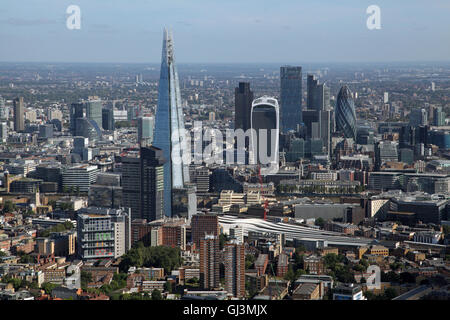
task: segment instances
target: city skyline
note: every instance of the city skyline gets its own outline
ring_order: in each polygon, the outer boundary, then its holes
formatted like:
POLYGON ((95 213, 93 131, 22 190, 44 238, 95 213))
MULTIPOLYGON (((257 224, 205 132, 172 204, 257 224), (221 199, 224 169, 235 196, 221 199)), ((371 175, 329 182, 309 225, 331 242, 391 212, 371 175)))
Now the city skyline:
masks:
POLYGON ((284 0, 279 3, 256 0, 218 2, 213 0, 132 1, 68 0, 3 0, 9 4, 0 9, 0 42, 7 44, 0 52, 0 59, 47 59, 54 62, 0 62, 0 300, 139 300, 156 302, 166 316, 219 315, 238 317, 283 314, 269 306, 272 300, 281 300, 280 309, 299 308, 291 302, 346 300, 450 300, 450 62, 412 63, 408 59, 449 59, 448 26, 449 6, 442 0, 424 5, 423 1, 381 0, 375 4, 366 0, 318 1, 284 0), (308 59, 341 59, 338 63, 307 63, 308 59), (402 58, 405 62, 360 62, 356 59, 377 60, 402 58), (58 59, 86 59, 98 62, 61 63, 58 59), (201 307, 204 300, 221 300, 220 306, 201 307), (175 46, 178 56, 193 63, 175 63, 175 46), (159 63, 141 62, 159 57, 159 63), (164 306, 169 299, 180 303, 164 306), (128 60, 113 64, 109 59, 128 60), (183 305, 183 300, 191 300, 190 307, 183 305), (217 63, 223 59, 236 62, 217 63))

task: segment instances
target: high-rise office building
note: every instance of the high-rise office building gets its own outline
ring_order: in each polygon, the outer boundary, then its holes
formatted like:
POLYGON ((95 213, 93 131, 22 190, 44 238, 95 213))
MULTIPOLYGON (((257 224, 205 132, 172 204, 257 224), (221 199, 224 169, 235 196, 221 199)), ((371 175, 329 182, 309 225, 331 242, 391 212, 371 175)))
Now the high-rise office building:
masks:
POLYGON ((78 118, 82 118, 86 117, 85 107, 83 102, 79 102, 77 103, 72 103, 70 107, 70 126, 69 128, 72 135, 76 135, 76 123, 78 118))
POLYGON ((336 131, 342 133, 345 138, 350 138, 356 141, 356 116, 355 105, 352 96, 351 92, 347 86, 343 86, 338 93, 335 114, 336 127, 336 131))
POLYGON ((90 97, 88 101, 86 103, 86 115, 89 120, 91 120, 95 121, 98 127, 102 127, 102 105, 101 100, 96 97, 90 97))
POLYGON ((6 122, 0 122, 0 141, 1 143, 5 143, 7 141, 8 133, 8 126, 6 122))
POLYGON ((379 169, 383 163, 388 162, 397 162, 399 157, 398 156, 398 143, 391 141, 381 141, 377 143, 375 150, 376 166, 377 170, 380 170, 379 169))
POLYGON ((114 114, 113 109, 108 108, 104 108, 103 110, 102 108, 102 127, 104 130, 113 131, 115 127, 114 114))
POLYGON ((5 104, 5 100, 1 95, 0 98, 0 119, 3 120, 8 120, 9 118, 9 109, 5 104))
POLYGON ((85 118, 80 118, 76 119, 76 123, 75 136, 82 136, 87 138, 91 141, 97 141, 102 139, 102 132, 96 121, 88 119, 89 118, 83 117, 85 118))
POLYGON ((101 140, 102 136, 101 128, 102 126, 102 106, 100 100, 90 100, 86 102, 82 101, 75 103, 71 104, 70 111, 70 132, 75 136, 81 136, 89 138, 91 142, 92 141, 101 140))
POLYGON ((210 214, 198 213, 192 217, 191 223, 191 227, 192 241, 197 247, 200 245, 200 240, 207 234, 211 234, 215 236, 219 236, 219 224, 217 215, 210 214))
POLYGON ((141 172, 140 209, 141 219, 145 219, 148 221, 152 221, 162 219, 164 215, 163 207, 164 205, 164 174, 163 167, 165 160, 161 149, 152 146, 150 147, 143 147, 140 152, 141 172))
POLYGON ((226 291, 236 297, 240 298, 245 296, 245 248, 243 244, 236 240, 232 240, 225 245, 224 266, 225 264, 225 287, 226 291))
POLYGON ((295 66, 282 66, 280 69, 280 103, 281 129, 283 133, 293 130, 296 131, 298 126, 303 122, 302 117, 302 68, 295 66))
POLYGON ((255 130, 251 136, 251 141, 254 159, 259 163, 268 164, 268 162, 278 162, 279 132, 279 111, 278 102, 275 98, 264 96, 254 100, 252 104, 251 113, 251 128, 255 130), (265 155, 268 161, 262 160, 261 155, 265 155))
POLYGON ((205 235, 200 241, 200 283, 203 289, 212 290, 218 288, 220 284, 219 253, 219 240, 218 236, 212 235, 205 235))
POLYGON ((325 110, 329 110, 330 106, 330 89, 324 84, 320 84, 314 75, 308 74, 307 79, 307 109, 321 111, 325 110))
POLYGON ((411 110, 410 115, 410 120, 409 122, 411 126, 416 127, 420 126, 424 126, 428 124, 428 120, 427 115, 428 115, 426 109, 422 108, 415 108, 411 110))
POLYGON ((42 124, 44 125, 39 125, 39 132, 38 137, 44 139, 52 138, 53 136, 54 127, 53 124, 42 124))
POLYGON ((235 88, 235 126, 234 124, 235 129, 242 129, 245 133, 250 127, 250 121, 252 102, 254 97, 253 93, 250 89, 250 83, 246 82, 239 82, 239 86, 235 88))
POLYGON ((23 97, 20 97, 14 100, 14 129, 16 132, 20 132, 24 131, 25 127, 24 116, 25 109, 24 111, 24 101, 23 97))
POLYGON ((131 209, 131 214, 132 220, 141 219, 140 206, 140 197, 141 175, 141 169, 140 160, 139 156, 128 155, 128 156, 122 158, 122 187, 123 207, 131 209))
POLYGON ((163 150, 163 154, 166 161, 164 165, 164 212, 166 216, 172 216, 172 189, 177 188, 183 188, 185 183, 189 181, 189 173, 188 164, 180 161, 183 150, 187 150, 185 144, 185 139, 182 139, 181 134, 184 134, 184 117, 180 92, 178 74, 175 64, 173 41, 172 35, 166 30, 164 30, 161 67, 160 72, 160 78, 158 92, 158 101, 155 118, 155 131, 153 145, 163 150))
POLYGON ((151 144, 153 140, 154 122, 154 117, 139 117, 138 120, 138 142, 140 143, 144 143, 141 145, 149 145, 151 144))
POLYGON ((436 126, 444 126, 445 124, 445 119, 446 117, 445 113, 442 109, 442 107, 437 107, 434 109, 433 120, 433 125, 436 126))
POLYGON ((197 202, 196 189, 195 184, 191 183, 185 183, 184 188, 176 188, 172 189, 172 216, 183 217, 187 218, 190 221, 191 217, 197 213, 197 202))
POLYGON ((97 175, 100 171, 97 166, 93 165, 84 164, 82 165, 77 165, 66 169, 62 176, 63 188, 77 190, 88 193, 90 185, 95 183, 97 175))
POLYGON ((324 148, 325 148, 326 154, 330 155, 331 153, 331 133, 333 130, 333 123, 334 125, 333 118, 333 111, 329 110, 322 110, 324 111, 320 111, 321 116, 320 117, 321 123, 320 121, 321 139, 322 139, 324 148))
POLYGON ((312 138, 317 139, 321 137, 321 131, 320 127, 321 123, 321 112, 316 110, 305 110, 301 113, 303 113, 303 122, 306 128, 306 138, 312 138))
POLYGON ((164 171, 163 167, 165 160, 162 150, 153 146, 140 148, 139 154, 130 154, 122 158, 122 188, 123 206, 127 208, 131 208, 131 215, 133 220, 138 219, 144 219, 151 221, 162 219, 164 215, 164 204, 165 200, 164 185, 164 171))

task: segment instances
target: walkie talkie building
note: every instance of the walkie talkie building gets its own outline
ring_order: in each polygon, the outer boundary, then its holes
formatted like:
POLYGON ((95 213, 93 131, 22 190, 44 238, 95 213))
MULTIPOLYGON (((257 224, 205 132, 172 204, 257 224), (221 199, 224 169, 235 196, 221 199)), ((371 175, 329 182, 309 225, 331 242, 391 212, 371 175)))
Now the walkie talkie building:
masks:
POLYGON ((354 102, 350 91, 347 86, 343 86, 340 90, 337 97, 336 109, 335 113, 336 125, 336 131, 341 132, 345 138, 351 138, 356 142, 356 114, 354 102))
POLYGON ((181 163, 182 150, 188 150, 181 143, 185 143, 180 134, 184 134, 184 118, 177 69, 175 65, 173 41, 172 34, 165 29, 164 31, 160 77, 158 92, 158 101, 155 119, 155 125, 153 145, 163 150, 163 154, 166 161, 164 165, 164 211, 166 216, 172 216, 172 189, 177 188, 183 188, 186 182, 189 182, 189 175, 188 164, 181 163))

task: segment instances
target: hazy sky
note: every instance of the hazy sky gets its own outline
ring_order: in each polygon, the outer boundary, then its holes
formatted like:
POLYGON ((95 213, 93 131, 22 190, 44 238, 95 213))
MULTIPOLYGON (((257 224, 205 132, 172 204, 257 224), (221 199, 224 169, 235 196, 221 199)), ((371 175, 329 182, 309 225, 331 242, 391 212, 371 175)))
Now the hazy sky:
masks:
POLYGON ((0 0, 0 61, 91 62, 156 62, 160 61, 163 27, 167 26, 173 29, 177 62, 274 62, 278 63, 325 62, 340 62, 427 61, 450 61, 450 0, 222 0, 0 0), (381 30, 370 30, 366 27, 367 7, 374 4, 381 8, 381 30), (67 7, 73 4, 81 8, 81 30, 66 29, 67 7))

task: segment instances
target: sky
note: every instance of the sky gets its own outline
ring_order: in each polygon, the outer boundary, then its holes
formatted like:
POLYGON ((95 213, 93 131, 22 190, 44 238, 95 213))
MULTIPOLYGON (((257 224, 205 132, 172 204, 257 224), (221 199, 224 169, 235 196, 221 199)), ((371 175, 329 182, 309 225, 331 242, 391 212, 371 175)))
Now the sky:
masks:
POLYGON ((289 63, 342 62, 450 61, 450 0, 233 0, 0 0, 0 62, 92 62, 153 63, 160 62, 163 28, 168 27, 173 30, 176 61, 183 63, 289 63), (81 11, 81 30, 70 30, 65 26, 68 15, 65 10, 71 5, 78 5, 81 11), (380 6, 381 30, 369 30, 365 24, 369 16, 365 11, 370 4, 380 6))

